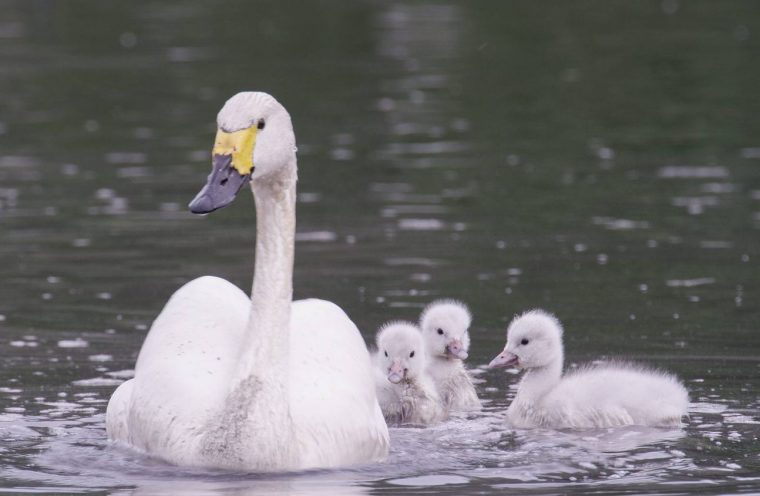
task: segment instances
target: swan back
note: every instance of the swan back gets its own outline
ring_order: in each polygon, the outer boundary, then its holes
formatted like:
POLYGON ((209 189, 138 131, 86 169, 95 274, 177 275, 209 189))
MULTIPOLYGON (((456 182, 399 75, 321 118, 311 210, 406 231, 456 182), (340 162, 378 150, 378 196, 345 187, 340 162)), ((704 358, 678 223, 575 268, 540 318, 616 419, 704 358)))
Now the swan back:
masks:
POLYGON ((639 364, 615 360, 595 365, 586 365, 566 374, 558 385, 546 398, 545 403, 547 410, 556 412, 563 418, 559 419, 562 426, 573 427, 601 427, 616 425, 678 426, 688 407, 688 393, 681 383, 673 374, 657 369, 639 364), (577 408, 585 405, 585 409, 577 408))
POLYGON ((472 319, 470 311, 464 303, 456 300, 438 300, 429 304, 423 311, 420 317, 420 328, 425 339, 428 352, 431 357, 437 357, 467 359, 470 344, 469 329, 472 319))

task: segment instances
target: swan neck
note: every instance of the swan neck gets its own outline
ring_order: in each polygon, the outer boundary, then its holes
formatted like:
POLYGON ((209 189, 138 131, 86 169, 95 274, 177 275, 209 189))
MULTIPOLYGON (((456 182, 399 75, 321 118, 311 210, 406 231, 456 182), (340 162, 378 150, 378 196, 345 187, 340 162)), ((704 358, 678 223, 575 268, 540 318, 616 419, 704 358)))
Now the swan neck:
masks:
POLYGON ((561 379, 563 363, 561 358, 544 366, 530 369, 525 374, 520 383, 517 394, 515 398, 515 402, 528 402, 533 403, 538 401, 555 387, 561 379))
POLYGON ((257 228, 254 273, 251 296, 251 309, 248 328, 248 346, 247 355, 256 358, 253 366, 266 364, 268 371, 258 370, 263 375, 272 375, 271 372, 277 372, 275 379, 286 380, 288 371, 290 312, 293 291, 292 286, 294 256, 296 184, 295 174, 287 174, 292 168, 287 168, 283 174, 270 180, 265 179, 252 183, 257 215, 257 228))
POLYGON ((277 177, 256 179, 252 186, 257 214, 257 228, 255 264, 249 321, 239 347, 239 355, 224 408, 220 415, 211 420, 212 426, 204 441, 204 450, 216 456, 229 468, 277 471, 297 466, 298 454, 295 450, 293 425, 290 408, 290 390, 289 343, 295 225, 296 172, 295 157, 277 177))

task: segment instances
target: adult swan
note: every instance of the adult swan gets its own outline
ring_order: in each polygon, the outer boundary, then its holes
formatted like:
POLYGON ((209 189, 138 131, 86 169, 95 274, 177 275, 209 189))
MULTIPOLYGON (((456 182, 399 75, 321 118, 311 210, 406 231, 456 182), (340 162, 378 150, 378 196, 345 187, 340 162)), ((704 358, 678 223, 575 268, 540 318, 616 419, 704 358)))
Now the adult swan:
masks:
POLYGON ((245 91, 230 98, 217 116, 218 130, 213 151, 213 166, 206 185, 188 206, 193 213, 209 213, 228 204, 248 181, 254 194, 257 217, 255 268, 251 298, 226 280, 208 276, 193 280, 174 293, 150 329, 137 359, 134 378, 118 386, 107 407, 106 424, 109 437, 177 465, 212 467, 261 472, 270 472, 343 466, 378 461, 387 455, 389 444, 387 428, 376 398, 369 355, 358 329, 338 306, 323 300, 292 301, 292 281, 297 173, 294 134, 289 113, 269 94, 245 91))

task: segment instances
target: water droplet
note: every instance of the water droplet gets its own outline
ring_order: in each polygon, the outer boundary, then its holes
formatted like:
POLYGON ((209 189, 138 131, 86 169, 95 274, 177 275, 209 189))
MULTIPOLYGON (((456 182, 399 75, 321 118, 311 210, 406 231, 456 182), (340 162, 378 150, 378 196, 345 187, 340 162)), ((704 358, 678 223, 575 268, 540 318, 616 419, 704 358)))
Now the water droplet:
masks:
POLYGON ((380 98, 377 103, 377 109, 384 112, 389 112, 395 109, 396 105, 394 100, 390 98, 380 98))
POLYGON ((57 342, 57 345, 62 348, 84 348, 89 346, 89 342, 80 338, 76 338, 72 340, 61 340, 57 342))
POLYGON ((661 6, 664 13, 668 15, 672 15, 676 13, 679 9, 679 4, 678 0, 663 0, 661 6))
POLYGON ((741 24, 736 26, 733 33, 734 39, 738 42, 743 42, 749 39, 750 35, 750 30, 745 24, 741 24))
POLYGON ((112 355, 104 354, 99 354, 95 355, 90 355, 88 358, 89 361, 96 362, 107 362, 112 361, 113 358, 112 355))
POLYGON ((74 176, 78 174, 79 172, 79 166, 75 164, 65 164, 61 166, 61 172, 63 175, 70 176, 74 176))
POLYGON ((87 238, 79 238, 72 241, 72 246, 80 248, 85 247, 89 247, 91 244, 91 240, 87 238))
POLYGON ((136 46, 137 42, 137 36, 132 32, 127 31, 122 33, 119 38, 120 43, 122 47, 127 48, 132 48, 136 46))
POLYGON ((85 131, 92 133, 96 132, 100 129, 100 125, 97 120, 92 119, 88 119, 90 120, 85 121, 84 126, 85 131))

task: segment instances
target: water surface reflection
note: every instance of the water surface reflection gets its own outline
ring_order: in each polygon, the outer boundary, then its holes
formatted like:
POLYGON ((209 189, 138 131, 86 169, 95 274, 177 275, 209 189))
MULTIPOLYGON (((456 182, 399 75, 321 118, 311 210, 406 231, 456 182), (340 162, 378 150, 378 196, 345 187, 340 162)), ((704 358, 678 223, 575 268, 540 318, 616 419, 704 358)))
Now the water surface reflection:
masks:
POLYGON ((0 23, 0 140, 0 440, 3 490, 51 492, 302 494, 520 492, 757 492, 760 349, 757 262, 760 258, 760 141, 757 54, 760 17, 756 3, 673 2, 546 5, 542 3, 303 3, 295 9, 236 1, 218 5, 190 0, 177 3, 5 2, 0 23), (272 91, 292 112, 299 143, 299 175, 296 298, 318 296, 341 303, 369 340, 382 321, 414 318, 431 299, 450 296, 468 302, 475 314, 471 360, 486 407, 482 414, 426 430, 392 429, 392 454, 383 465, 273 477, 177 469, 106 443, 102 414, 114 386, 131 376, 135 358, 149 325, 171 293, 187 280, 206 274, 222 275, 244 289, 250 286, 254 221, 250 202, 239 201, 212 218, 194 218, 184 209, 207 171, 215 115, 226 96, 250 88, 272 91), (502 422, 517 377, 483 369, 503 341, 503 327, 517 311, 541 306, 557 313, 567 325, 566 355, 571 366, 600 356, 620 356, 664 366, 683 377, 691 393, 691 420, 683 431, 624 429, 584 433, 508 430, 502 422))

